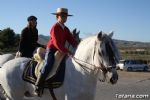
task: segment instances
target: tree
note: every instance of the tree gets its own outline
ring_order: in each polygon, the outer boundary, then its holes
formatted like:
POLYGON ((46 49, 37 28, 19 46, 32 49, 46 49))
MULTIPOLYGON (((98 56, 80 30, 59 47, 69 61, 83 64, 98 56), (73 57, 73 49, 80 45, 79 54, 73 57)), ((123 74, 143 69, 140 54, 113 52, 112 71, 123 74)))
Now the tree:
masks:
POLYGON ((1 31, 0 32, 0 48, 2 49, 6 48, 10 48, 10 47, 14 46, 14 45, 16 41, 15 37, 15 33, 12 29, 8 28, 5 29, 1 31))

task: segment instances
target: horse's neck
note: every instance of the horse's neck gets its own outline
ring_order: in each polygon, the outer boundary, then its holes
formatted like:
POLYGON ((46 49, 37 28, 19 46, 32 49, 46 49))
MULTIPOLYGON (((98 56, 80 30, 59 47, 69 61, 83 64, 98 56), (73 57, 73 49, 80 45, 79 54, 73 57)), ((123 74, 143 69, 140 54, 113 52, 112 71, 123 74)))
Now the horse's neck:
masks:
POLYGON ((76 51, 74 58, 73 57, 71 63, 69 62, 73 67, 70 68, 71 71, 75 73, 73 74, 78 74, 75 76, 83 77, 85 78, 86 75, 87 81, 90 81, 94 79, 95 81, 96 77, 95 77, 96 75, 94 73, 94 60, 93 62, 94 57, 95 47, 95 43, 94 38, 89 38, 89 39, 82 41, 79 45, 76 51))
MULTIPOLYGON (((94 66, 90 66, 93 65, 93 60, 95 44, 94 45, 95 41, 94 40, 92 41, 86 41, 82 40, 85 41, 80 43, 78 47, 74 57, 76 58, 68 58, 66 63, 66 67, 65 78, 64 86, 68 88, 67 91, 68 95, 69 93, 70 98, 73 97, 80 95, 86 95, 86 97, 84 96, 80 96, 80 100, 93 100, 95 94, 97 81, 97 74, 94 73, 94 66), (75 59, 79 60, 76 63, 75 59), (87 64, 83 63, 85 62, 89 64, 87 64)), ((79 100, 79 97, 78 99, 75 100, 79 100)))
POLYGON ((73 59, 69 58, 68 59, 66 63, 65 79, 64 86, 68 88, 67 90, 67 94, 68 92, 70 97, 70 95, 72 96, 80 94, 82 95, 82 94, 90 96, 89 98, 92 98, 89 100, 92 100, 94 93, 95 95, 97 81, 95 77, 92 77, 94 76, 90 74, 82 68, 79 64, 75 63, 73 59))

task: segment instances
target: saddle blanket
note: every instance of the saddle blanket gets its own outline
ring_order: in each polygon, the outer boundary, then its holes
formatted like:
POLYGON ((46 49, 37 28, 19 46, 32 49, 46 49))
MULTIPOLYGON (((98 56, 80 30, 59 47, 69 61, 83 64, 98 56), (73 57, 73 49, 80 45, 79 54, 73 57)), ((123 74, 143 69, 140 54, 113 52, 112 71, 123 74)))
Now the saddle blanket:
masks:
MULTIPOLYGON (((58 88, 63 84, 65 73, 65 58, 61 63, 57 70, 55 75, 49 79, 44 82, 43 87, 46 88, 53 89, 54 88, 58 88)), ((22 77, 24 81, 26 81, 30 83, 35 84, 35 83, 37 79, 37 77, 35 75, 35 70, 37 63, 36 61, 32 60, 30 60, 25 67, 22 77)))

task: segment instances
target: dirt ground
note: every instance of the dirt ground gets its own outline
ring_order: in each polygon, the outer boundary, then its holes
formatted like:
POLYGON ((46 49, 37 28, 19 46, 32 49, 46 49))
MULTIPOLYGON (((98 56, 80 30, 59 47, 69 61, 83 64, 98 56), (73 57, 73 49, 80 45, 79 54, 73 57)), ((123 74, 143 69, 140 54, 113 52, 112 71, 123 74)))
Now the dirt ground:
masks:
POLYGON ((119 77, 117 84, 113 85, 108 84, 104 82, 105 83, 102 83, 98 82, 96 94, 95 100, 150 100, 150 71, 146 72, 139 72, 141 71, 137 72, 138 71, 134 72, 120 71, 118 71, 119 77), (141 96, 140 98, 136 97, 132 98, 131 97, 123 98, 119 98, 118 95, 128 95, 137 96, 141 96), (143 97, 144 96, 146 97, 143 97))

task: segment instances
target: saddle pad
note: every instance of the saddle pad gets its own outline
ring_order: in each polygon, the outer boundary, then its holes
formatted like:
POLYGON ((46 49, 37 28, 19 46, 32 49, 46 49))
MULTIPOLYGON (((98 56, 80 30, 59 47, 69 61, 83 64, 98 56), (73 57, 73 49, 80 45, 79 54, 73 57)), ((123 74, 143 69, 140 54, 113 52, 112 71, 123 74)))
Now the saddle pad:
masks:
MULTIPOLYGON (((66 62, 65 58, 64 58, 61 63, 58 69, 57 70, 55 75, 49 79, 44 82, 43 87, 46 88, 53 89, 54 88, 58 88, 63 84, 65 72, 65 60, 66 62)), ((37 79, 34 72, 35 70, 35 69, 37 62, 33 60, 30 60, 25 67, 24 71, 22 76, 23 80, 33 84, 35 84, 35 83, 37 79)))

